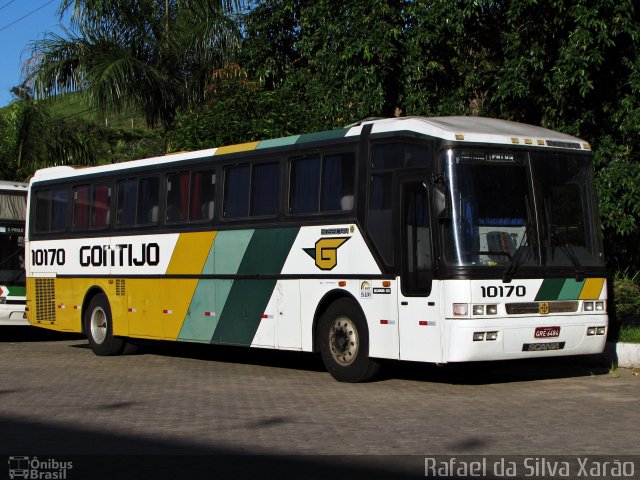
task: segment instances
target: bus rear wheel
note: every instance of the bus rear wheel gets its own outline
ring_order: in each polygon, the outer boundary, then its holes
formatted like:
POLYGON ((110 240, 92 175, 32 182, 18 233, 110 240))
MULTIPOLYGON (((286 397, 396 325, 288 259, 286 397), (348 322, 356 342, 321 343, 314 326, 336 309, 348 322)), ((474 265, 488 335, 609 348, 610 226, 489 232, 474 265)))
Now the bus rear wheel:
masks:
POLYGON ((84 325, 91 349, 95 355, 102 356, 110 356, 122 354, 125 347, 125 341, 122 339, 113 335, 113 324, 110 306, 107 298, 105 294, 101 293, 94 296, 91 300, 84 314, 84 325))
POLYGON ((370 380, 378 371, 380 366, 378 362, 369 358, 369 345, 368 330, 365 319, 359 307, 354 301, 344 298, 333 302, 322 315, 319 322, 320 351, 324 364, 331 375, 337 380, 343 382, 355 383, 370 380))

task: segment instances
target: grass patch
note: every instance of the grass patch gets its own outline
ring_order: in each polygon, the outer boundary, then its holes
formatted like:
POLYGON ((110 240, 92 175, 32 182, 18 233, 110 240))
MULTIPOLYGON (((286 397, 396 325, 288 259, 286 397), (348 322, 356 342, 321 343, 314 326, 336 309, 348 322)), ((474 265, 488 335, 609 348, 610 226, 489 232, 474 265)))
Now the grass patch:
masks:
POLYGON ((640 343, 640 326, 634 326, 624 325, 620 328, 619 337, 619 341, 626 343, 640 343))

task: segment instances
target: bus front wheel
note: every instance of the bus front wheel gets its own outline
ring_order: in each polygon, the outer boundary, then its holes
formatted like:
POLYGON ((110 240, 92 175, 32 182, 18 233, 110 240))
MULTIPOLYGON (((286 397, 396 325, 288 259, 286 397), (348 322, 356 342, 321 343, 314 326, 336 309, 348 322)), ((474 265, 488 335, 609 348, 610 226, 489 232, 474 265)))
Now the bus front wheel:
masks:
POLYGON ((113 335, 113 324, 110 306, 107 298, 105 294, 101 293, 94 296, 84 314, 84 325, 91 349, 97 356, 109 356, 118 355, 123 352, 125 345, 124 340, 113 335))
POLYGON ((366 381, 373 377, 378 371, 380 366, 378 362, 369 358, 369 345, 368 330, 364 316, 356 303, 352 300, 344 298, 332 303, 322 315, 319 323, 320 351, 324 364, 331 375, 338 381, 353 383, 366 381))

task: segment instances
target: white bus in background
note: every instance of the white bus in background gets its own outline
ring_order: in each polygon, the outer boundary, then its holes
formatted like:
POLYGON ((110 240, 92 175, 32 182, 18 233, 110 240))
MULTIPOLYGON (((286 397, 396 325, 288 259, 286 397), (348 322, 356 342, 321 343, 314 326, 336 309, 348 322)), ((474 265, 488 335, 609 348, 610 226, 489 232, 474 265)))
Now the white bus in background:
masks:
POLYGON ((34 325, 61 331, 85 332, 96 355, 125 353, 140 338, 319 352, 329 372, 339 381, 363 381, 375 374, 381 358, 439 363, 498 360, 599 353, 604 349, 607 327, 605 267, 588 142, 543 128, 501 120, 472 117, 413 118, 366 120, 346 128, 89 168, 56 167, 38 171, 31 180, 27 229, 27 289, 29 321, 34 325))
POLYGON ((27 188, 27 184, 5 181, 0 181, 0 325, 29 325, 25 312, 25 267, 24 244, 27 188))

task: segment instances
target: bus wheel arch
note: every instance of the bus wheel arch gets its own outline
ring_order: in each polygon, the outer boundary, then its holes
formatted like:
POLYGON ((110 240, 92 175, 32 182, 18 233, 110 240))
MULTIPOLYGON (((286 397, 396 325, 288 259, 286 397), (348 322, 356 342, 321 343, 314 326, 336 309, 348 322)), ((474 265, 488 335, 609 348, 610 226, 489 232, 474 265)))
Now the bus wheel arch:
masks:
POLYGON ((319 351, 326 367, 330 374, 338 381, 353 383, 366 381, 372 378, 379 370, 381 364, 369 357, 369 331, 365 316, 358 302, 351 296, 340 291, 327 294, 321 301, 314 320, 314 351, 319 351))
POLYGON ((113 335, 113 320, 110 303, 106 294, 99 288, 90 291, 85 298, 82 317, 83 321, 83 328, 86 334, 93 353, 99 356, 110 356, 122 354, 126 344, 123 339, 113 335))

